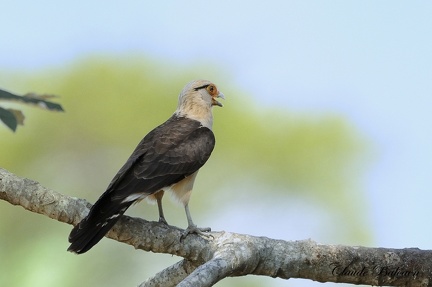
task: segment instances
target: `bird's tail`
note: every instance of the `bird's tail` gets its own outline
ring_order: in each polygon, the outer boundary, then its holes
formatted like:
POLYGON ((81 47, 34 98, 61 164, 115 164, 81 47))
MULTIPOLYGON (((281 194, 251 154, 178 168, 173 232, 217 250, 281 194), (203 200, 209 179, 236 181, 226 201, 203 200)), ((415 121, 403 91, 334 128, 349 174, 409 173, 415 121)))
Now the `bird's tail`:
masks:
POLYGON ((119 202, 114 202, 108 197, 101 197, 91 209, 88 215, 79 224, 74 227, 69 236, 69 241, 71 244, 67 250, 78 254, 84 253, 90 249, 101 240, 104 236, 114 225, 120 217, 133 202, 127 202, 119 204, 119 202))

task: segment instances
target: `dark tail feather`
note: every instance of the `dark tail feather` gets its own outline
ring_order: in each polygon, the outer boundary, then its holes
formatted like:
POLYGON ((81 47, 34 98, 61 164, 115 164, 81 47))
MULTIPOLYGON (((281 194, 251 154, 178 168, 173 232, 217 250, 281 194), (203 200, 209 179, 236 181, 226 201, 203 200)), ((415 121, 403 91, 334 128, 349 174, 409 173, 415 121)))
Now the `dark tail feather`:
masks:
POLYGON ((78 254, 84 253, 90 249, 102 239, 105 235, 114 225, 120 217, 133 202, 128 202, 120 204, 112 201, 108 203, 103 200, 98 200, 92 208, 86 218, 83 219, 79 224, 74 227, 69 236, 69 241, 71 244, 67 250, 78 254))

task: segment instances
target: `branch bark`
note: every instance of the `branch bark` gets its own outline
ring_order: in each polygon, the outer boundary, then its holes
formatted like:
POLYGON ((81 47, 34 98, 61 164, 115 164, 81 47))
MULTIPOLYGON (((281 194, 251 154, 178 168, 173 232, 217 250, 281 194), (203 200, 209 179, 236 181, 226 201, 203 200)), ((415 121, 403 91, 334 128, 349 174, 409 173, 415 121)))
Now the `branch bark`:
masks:
MULTIPOLYGON (((227 232, 211 232, 213 238, 208 239, 195 235, 191 235, 180 241, 182 230, 178 228, 127 216, 123 216, 106 237, 134 246, 137 249, 180 256, 184 259, 158 273, 153 277, 142 283, 139 287, 156 286, 211 286, 228 276, 260 275, 283 278, 302 278, 316 281, 388 286, 432 286, 432 251, 414 248, 400 249, 356 247, 336 245, 322 245, 310 240, 286 241, 227 232)), ((0 198, 14 205, 19 205, 30 211, 42 214, 59 221, 75 225, 87 214, 91 205, 85 200, 67 196, 46 188, 32 180, 19 177, 0 168, 0 198)))

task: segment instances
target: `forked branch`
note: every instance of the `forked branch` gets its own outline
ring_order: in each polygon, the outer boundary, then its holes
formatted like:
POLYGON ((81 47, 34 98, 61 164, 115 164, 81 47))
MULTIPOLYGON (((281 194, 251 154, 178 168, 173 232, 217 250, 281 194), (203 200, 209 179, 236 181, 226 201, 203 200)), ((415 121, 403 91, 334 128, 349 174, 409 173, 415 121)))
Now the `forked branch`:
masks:
MULTIPOLYGON (((158 273, 139 286, 211 286, 226 277, 253 274, 287 279, 292 278, 302 278, 316 281, 388 286, 432 286, 432 251, 414 248, 404 249, 373 248, 318 244, 311 240, 287 241, 226 232, 212 232, 213 238, 206 239, 196 235, 190 235, 180 242, 182 230, 178 228, 127 216, 123 216, 106 237, 134 246, 137 249, 180 256, 184 259, 158 273)), ((88 212, 91 205, 85 200, 67 196, 46 188, 32 180, 21 178, 0 168, 0 198, 14 205, 19 205, 30 211, 42 214, 56 220, 70 224, 77 224, 88 212)))

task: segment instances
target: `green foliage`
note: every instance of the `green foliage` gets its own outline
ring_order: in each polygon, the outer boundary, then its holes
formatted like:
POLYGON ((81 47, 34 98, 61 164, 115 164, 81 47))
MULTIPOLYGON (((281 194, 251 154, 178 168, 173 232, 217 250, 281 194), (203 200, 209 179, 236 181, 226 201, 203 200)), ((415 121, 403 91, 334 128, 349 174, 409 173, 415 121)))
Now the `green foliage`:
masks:
MULTIPOLYGON (((64 111, 61 105, 47 101, 46 99, 51 98, 56 96, 48 95, 39 95, 32 93, 27 94, 23 96, 19 96, 11 93, 7 91, 0 89, 0 100, 7 101, 14 101, 37 106, 41 108, 53 111, 64 111)), ((23 113, 19 110, 13 109, 5 109, 0 106, 0 120, 10 129, 15 132, 18 125, 24 125, 24 117, 23 113)))
MULTIPOLYGON (((0 165, 16 174, 38 180, 44 185, 60 192, 95 201, 144 135, 171 115, 177 106, 177 96, 186 82, 200 77, 214 81, 226 97, 223 108, 214 108, 214 130, 217 142, 213 155, 198 176, 191 202, 191 208, 195 221, 199 224, 212 226, 212 222, 228 213, 234 214, 229 222, 245 222, 256 227, 260 236, 260 226, 274 225, 273 230, 286 225, 283 212, 278 212, 278 218, 262 218, 261 222, 248 222, 247 218, 259 211, 252 206, 262 206, 264 201, 272 204, 274 210, 286 210, 290 203, 299 198, 314 208, 323 210, 338 221, 327 228, 335 243, 363 243, 371 238, 363 216, 363 200, 358 187, 367 157, 366 144, 357 133, 343 118, 333 115, 299 115, 286 110, 277 110, 261 107, 253 96, 230 87, 230 82, 206 66, 182 67, 134 59, 117 61, 101 59, 85 61, 62 71, 51 71, 7 82, 19 90, 47 90, 62 96, 62 103, 69 112, 54 118, 44 113, 33 114, 27 128, 15 136, 0 130, 0 165)), ((67 253, 67 235, 72 227, 52 221, 0 202, 0 232, 4 235, 0 239, 0 267, 8 276, 0 276, 0 286, 34 286, 75 286, 79 284, 89 286, 126 286, 135 285, 179 259, 163 255, 138 252, 127 246, 105 239, 87 254, 77 256, 67 253), (39 268, 32 268, 36 266, 49 266, 50 273, 61 276, 43 278, 39 268), (22 266, 26 267, 27 278, 22 276, 22 266)), ((187 226, 183 210, 164 199, 167 222, 180 227, 187 226)), ((127 213, 151 220, 157 220, 157 208, 142 203, 130 209, 127 213)), ((237 285, 247 281, 247 286, 265 285, 259 280, 229 279, 237 285)), ((288 234, 282 239, 295 240, 295 235, 290 235, 290 227, 286 226, 288 234)), ((324 224, 318 212, 312 215, 319 224, 324 224)), ((295 220, 302 222, 304 215, 300 213, 295 220)), ((241 230, 239 226, 228 230, 234 232, 241 230)), ((218 229, 227 229, 224 224, 218 229)))

